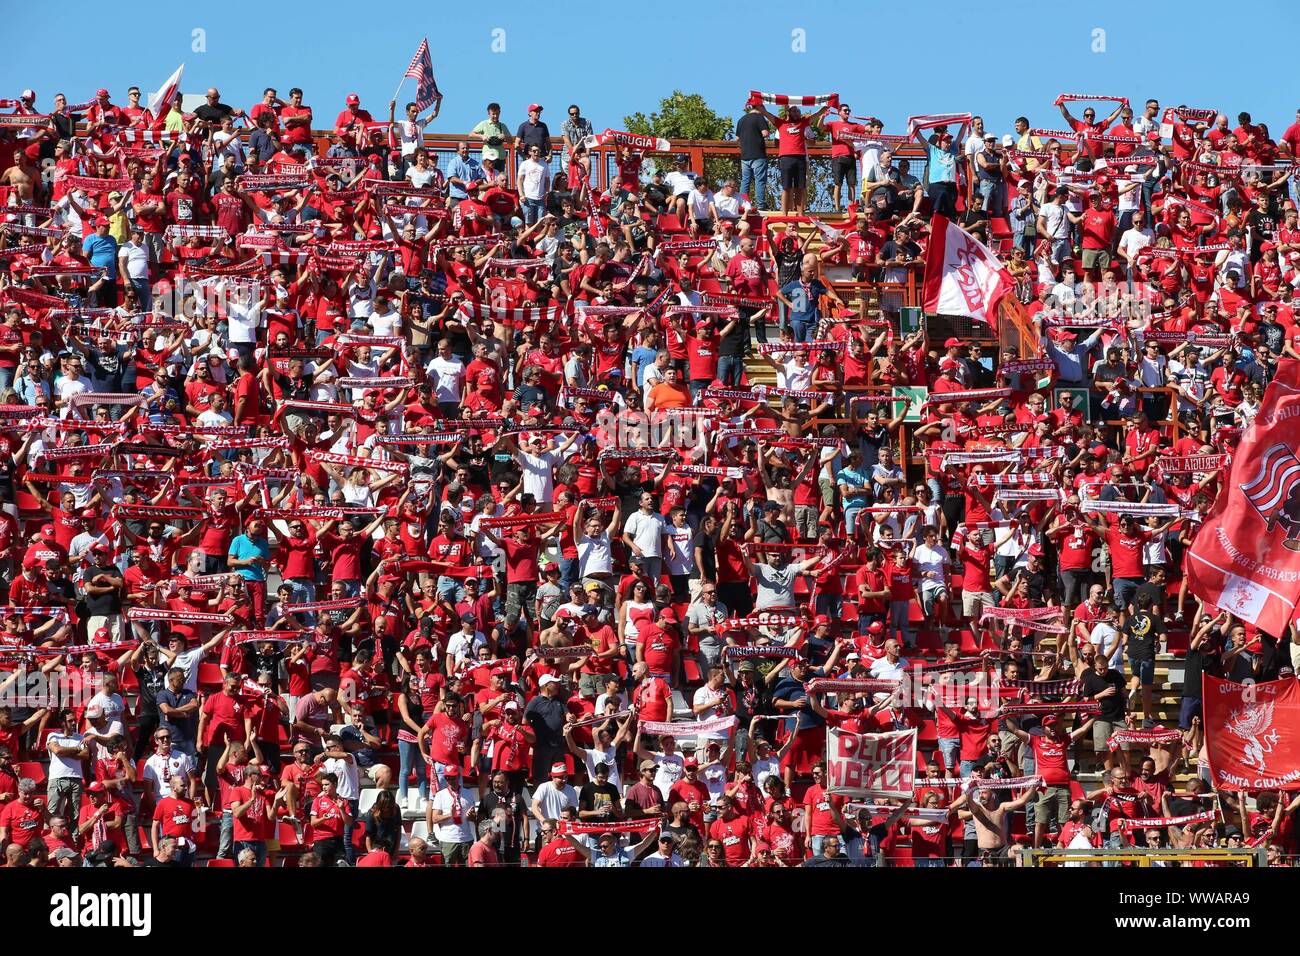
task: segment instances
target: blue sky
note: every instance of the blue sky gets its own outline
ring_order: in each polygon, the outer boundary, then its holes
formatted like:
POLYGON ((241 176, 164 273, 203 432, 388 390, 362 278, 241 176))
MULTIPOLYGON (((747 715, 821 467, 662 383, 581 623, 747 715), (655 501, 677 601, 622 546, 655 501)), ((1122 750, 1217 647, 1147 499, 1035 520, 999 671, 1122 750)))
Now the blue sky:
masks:
MULTIPOLYGON (((321 126, 343 108, 344 95, 354 89, 378 119, 422 36, 429 36, 445 109, 431 131, 464 132, 480 119, 488 99, 500 100, 509 126, 524 120, 527 103, 537 99, 556 133, 568 102, 578 102, 597 128, 621 127, 624 114, 651 111, 675 88, 701 93, 715 110, 738 115, 749 88, 799 94, 837 91, 859 113, 873 112, 886 121, 886 132, 899 132, 909 112, 982 112, 991 131, 1004 133, 1021 112, 1036 125, 1054 127, 1061 118, 1051 104, 1058 92, 1104 93, 1226 111, 1233 120, 1241 109, 1268 123, 1274 137, 1293 121, 1300 99, 1292 62, 1300 8, 1293 0, 1259 0, 1246 18, 1200 0, 1181 2, 1169 16, 1117 0, 1065 4, 1057 0, 982 5, 936 0, 923 4, 814 0, 799 5, 761 0, 715 0, 698 4, 634 6, 553 4, 515 1, 431 7, 367 5, 377 16, 359 17, 334 0, 291 5, 135 8, 68 0, 56 14, 80 38, 78 54, 60 56, 48 6, 11 4, 4 17, 9 35, 47 41, 10 43, 0 67, 0 97, 32 86, 43 109, 60 89, 74 102, 87 100, 101 84, 122 104, 130 83, 151 92, 183 61, 187 94, 217 83, 226 102, 246 108, 271 84, 285 97, 290 86, 302 86, 321 126), (206 53, 192 50, 195 29, 205 31, 206 53), (794 52, 794 30, 802 30, 806 52, 794 52), (1237 40, 1225 40, 1223 19, 1237 40)), ((409 80, 398 105, 413 91, 409 80)))

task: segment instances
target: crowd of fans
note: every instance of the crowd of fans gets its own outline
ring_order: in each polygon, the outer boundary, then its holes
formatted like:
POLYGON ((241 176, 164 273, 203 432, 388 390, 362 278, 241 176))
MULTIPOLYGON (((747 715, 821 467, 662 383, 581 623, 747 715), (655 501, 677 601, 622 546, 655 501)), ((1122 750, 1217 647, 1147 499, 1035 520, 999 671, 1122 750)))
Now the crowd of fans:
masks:
POLYGON ((87 105, 23 92, 0 122, 0 566, 8 595, 0 638, 0 843, 5 865, 362 865, 721 866, 1000 865, 1030 846, 1265 846, 1276 863, 1296 853, 1292 793, 1216 794, 1202 758, 1201 673, 1263 680, 1295 672, 1293 635, 1260 634, 1186 592, 1179 565, 1222 481, 1214 462, 1249 423, 1279 362, 1299 358, 1300 239, 1294 194, 1300 118, 1277 137, 1253 118, 1119 101, 1106 119, 1059 104, 1074 138, 1037 133, 1024 116, 1003 136, 975 117, 922 126, 915 145, 837 102, 810 113, 748 106, 738 125, 738 179, 712 182, 683 157, 649 156, 615 136, 607 189, 591 123, 574 104, 554 138, 537 103, 512 133, 496 103, 447 157, 424 145, 442 103, 377 120, 351 94, 329 133, 297 88, 240 111, 209 89, 204 106, 154 118, 133 86, 123 107, 104 89, 87 105), (938 317, 906 326, 935 213, 945 215, 1004 254, 1028 323, 1014 344, 938 317), (917 797, 868 805, 828 792, 826 730, 919 729, 917 797), (808 215, 809 142, 829 139, 835 217, 808 215), (769 158, 777 162, 785 216, 766 216, 769 158), (824 680, 874 681, 880 686, 827 692, 824 680))

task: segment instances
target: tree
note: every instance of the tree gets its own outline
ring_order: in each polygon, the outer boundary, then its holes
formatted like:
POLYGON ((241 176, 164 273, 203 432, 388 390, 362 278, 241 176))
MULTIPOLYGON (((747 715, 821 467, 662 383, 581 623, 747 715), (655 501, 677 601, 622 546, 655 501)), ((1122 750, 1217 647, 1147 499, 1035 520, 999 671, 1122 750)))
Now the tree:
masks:
POLYGON ((647 117, 641 111, 625 117, 624 122, 627 130, 635 133, 653 135, 671 140, 726 140, 732 137, 735 128, 732 120, 713 111, 699 94, 685 94, 675 89, 670 96, 660 101, 660 111, 652 113, 647 117))

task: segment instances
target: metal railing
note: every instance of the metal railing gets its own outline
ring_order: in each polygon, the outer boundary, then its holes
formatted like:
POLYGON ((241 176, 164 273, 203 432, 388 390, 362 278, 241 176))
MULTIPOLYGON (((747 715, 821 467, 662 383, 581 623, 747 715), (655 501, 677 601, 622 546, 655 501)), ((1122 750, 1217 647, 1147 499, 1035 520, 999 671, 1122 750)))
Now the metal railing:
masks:
POLYGON ((1097 863, 1136 863, 1139 868, 1150 868, 1156 862, 1187 864, 1196 862, 1241 863, 1249 867, 1268 867, 1266 847, 1235 849, 1186 849, 1129 847, 1131 848, 1028 849, 1020 852, 1022 866, 1037 867, 1072 863, 1089 865, 1097 863))

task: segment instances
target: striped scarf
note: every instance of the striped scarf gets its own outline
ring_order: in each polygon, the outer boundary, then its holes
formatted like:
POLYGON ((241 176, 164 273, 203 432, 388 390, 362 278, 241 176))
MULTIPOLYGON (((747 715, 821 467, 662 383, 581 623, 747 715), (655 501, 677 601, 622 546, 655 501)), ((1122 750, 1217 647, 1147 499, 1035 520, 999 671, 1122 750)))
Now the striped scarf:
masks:
POLYGON ((802 615, 792 613, 768 612, 724 619, 718 625, 719 631, 735 631, 761 627, 786 628, 799 626, 803 621, 802 615))
POLYGON ((1151 828, 1163 828, 1173 826, 1185 827, 1192 824, 1213 822, 1219 817, 1216 810, 1205 810, 1197 813, 1172 817, 1159 817, 1132 819, 1122 819, 1118 821, 1120 829, 1126 831, 1151 828))
POLYGON ((309 450, 304 453, 305 457, 315 462, 323 464, 332 464, 354 468, 365 468, 403 475, 408 474, 410 465, 406 463, 373 458, 332 453, 315 450, 309 450))
POLYGON ((174 621, 192 623, 207 623, 227 625, 233 624, 233 616, 228 613, 216 613, 160 608, 133 607, 126 610, 126 617, 132 621, 174 621))
POLYGON ((850 694, 865 693, 873 694, 878 693, 892 694, 898 690, 901 682, 876 679, 816 679, 806 684, 806 689, 812 693, 850 694))
POLYGON ((539 512, 537 513, 487 518, 480 522, 480 527, 507 529, 515 529, 549 524, 562 521, 564 517, 563 513, 551 512, 539 512))
POLYGON ((1153 516, 1177 516, 1181 514, 1180 506, 1172 503, 1166 504, 1132 502, 1120 500, 1116 501, 1105 501, 1098 499, 1084 499, 1081 503, 1081 511, 1088 512, 1122 514, 1142 517, 1153 516))
POLYGON ((671 736, 675 738, 692 737, 730 731, 736 727, 738 720, 735 714, 696 722, 641 721, 639 725, 641 731, 647 734, 658 736, 671 736))
POLYGON ((972 476, 974 485, 981 488, 1050 487, 1058 484, 1059 479, 1049 473, 1037 472, 990 474, 984 473, 972 476))
POLYGON ((756 106, 765 104, 781 107, 793 106, 805 108, 828 106, 832 108, 837 108, 839 104, 839 93, 808 95, 779 94, 750 89, 747 105, 756 106))
POLYGON ((1182 741, 1182 734, 1178 730, 1161 728, 1153 730, 1141 730, 1124 728, 1113 732, 1107 740, 1107 747, 1112 751, 1116 751, 1124 744, 1137 744, 1147 746, 1155 744, 1168 744, 1182 741))
POLYGON ((928 406, 932 405, 956 403, 978 403, 996 399, 1009 397, 1013 391, 1009 387, 966 390, 932 394, 928 396, 924 404, 928 406))

